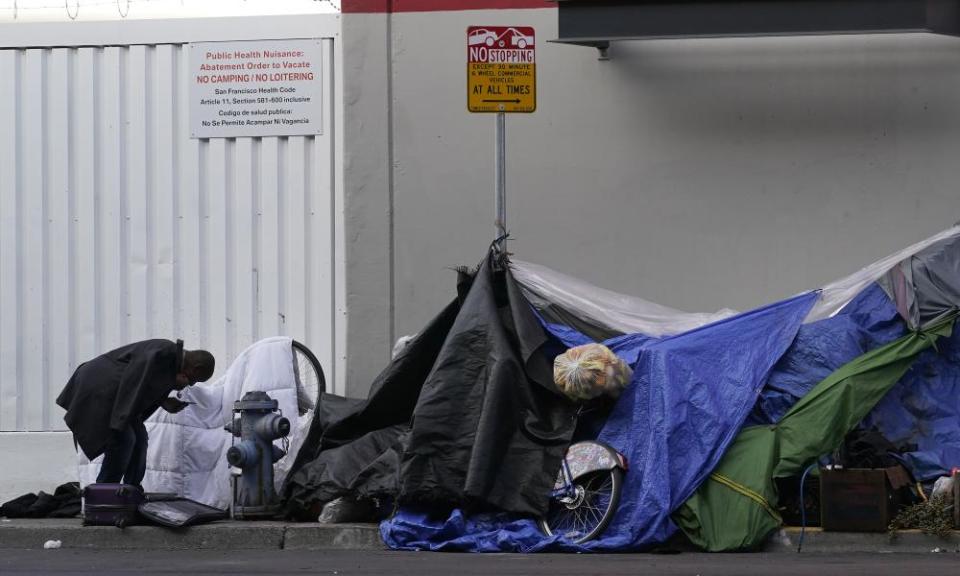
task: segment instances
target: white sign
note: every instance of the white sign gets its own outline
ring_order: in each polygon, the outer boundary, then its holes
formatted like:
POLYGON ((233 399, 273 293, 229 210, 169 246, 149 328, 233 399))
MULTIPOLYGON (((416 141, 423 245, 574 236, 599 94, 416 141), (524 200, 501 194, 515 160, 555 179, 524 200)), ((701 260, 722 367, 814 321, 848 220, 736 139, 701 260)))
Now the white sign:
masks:
POLYGON ((316 135, 322 133, 322 49, 320 40, 306 39, 302 40, 280 40, 191 43, 190 48, 191 83, 190 102, 191 137, 197 138, 316 135))

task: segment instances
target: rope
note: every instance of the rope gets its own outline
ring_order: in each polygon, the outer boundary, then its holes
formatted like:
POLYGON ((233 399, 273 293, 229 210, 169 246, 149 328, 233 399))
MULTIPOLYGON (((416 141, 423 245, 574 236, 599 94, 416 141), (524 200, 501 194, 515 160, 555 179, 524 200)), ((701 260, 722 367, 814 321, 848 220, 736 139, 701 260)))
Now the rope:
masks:
POLYGON ((718 473, 712 473, 710 476, 711 479, 729 488, 754 501, 759 505, 778 522, 781 522, 781 517, 776 511, 762 495, 747 487, 742 485, 731 479, 718 473))

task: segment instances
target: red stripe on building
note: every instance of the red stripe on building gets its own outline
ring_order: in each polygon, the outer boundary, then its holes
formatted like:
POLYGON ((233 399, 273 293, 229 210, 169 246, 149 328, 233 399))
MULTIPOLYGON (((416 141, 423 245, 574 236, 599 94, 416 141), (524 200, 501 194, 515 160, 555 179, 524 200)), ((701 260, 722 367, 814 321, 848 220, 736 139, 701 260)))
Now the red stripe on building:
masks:
POLYGON ((345 13, 366 13, 448 11, 479 10, 556 8, 556 2, 544 0, 341 0, 341 11, 345 13))

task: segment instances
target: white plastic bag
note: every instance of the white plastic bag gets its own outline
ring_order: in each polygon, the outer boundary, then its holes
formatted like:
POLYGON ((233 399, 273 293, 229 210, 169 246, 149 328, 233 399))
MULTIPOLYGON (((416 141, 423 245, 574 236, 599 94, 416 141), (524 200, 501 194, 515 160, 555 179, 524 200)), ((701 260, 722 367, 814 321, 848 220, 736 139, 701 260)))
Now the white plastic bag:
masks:
POLYGON ((953 476, 944 476, 937 479, 934 485, 932 492, 931 497, 936 498, 934 497, 942 496, 949 500, 953 500, 953 491, 955 479, 953 476))
POLYGON ((554 382, 563 393, 574 401, 588 400, 605 395, 616 399, 622 390, 628 385, 632 378, 632 369, 603 344, 587 344, 570 349, 556 357, 554 363, 554 382))

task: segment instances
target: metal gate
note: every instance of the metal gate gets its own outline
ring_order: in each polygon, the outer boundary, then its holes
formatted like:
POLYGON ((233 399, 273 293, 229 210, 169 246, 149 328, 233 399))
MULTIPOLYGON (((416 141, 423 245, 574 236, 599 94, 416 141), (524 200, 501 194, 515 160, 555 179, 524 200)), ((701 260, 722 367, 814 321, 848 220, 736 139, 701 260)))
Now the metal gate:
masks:
POLYGON ((124 343, 151 337, 184 338, 187 348, 208 348, 216 355, 220 374, 247 345, 265 336, 288 335, 310 345, 328 372, 328 381, 336 381, 335 344, 343 315, 337 313, 337 183, 339 179, 334 57, 339 19, 335 16, 312 16, 307 23, 281 17, 224 29, 224 21, 128 23, 86 32, 90 36, 152 37, 149 43, 83 44, 55 48, 14 46, 7 34, 0 56, 0 431, 62 430, 63 423, 54 399, 78 363, 124 343), (268 28, 279 39, 309 30, 323 40, 324 130, 319 136, 191 140, 189 124, 188 41, 259 39, 268 28), (130 34, 130 26, 140 27, 146 34, 130 34))

